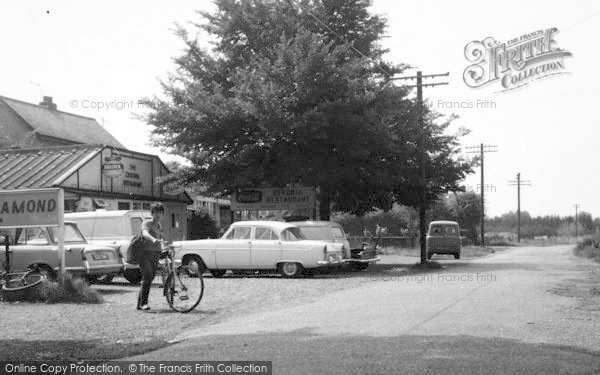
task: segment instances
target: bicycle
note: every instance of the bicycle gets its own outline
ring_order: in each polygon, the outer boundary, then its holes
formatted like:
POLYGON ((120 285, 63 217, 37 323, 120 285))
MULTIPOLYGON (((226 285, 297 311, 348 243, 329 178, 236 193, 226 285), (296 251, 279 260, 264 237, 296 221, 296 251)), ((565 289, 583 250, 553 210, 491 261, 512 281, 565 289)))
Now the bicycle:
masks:
POLYGON ((177 249, 181 249, 180 247, 176 247, 171 244, 163 243, 163 250, 160 258, 165 259, 164 270, 165 274, 163 277, 163 293, 170 307, 174 310, 183 313, 191 312, 200 302, 203 296, 204 290, 204 283, 202 273, 193 265, 177 265, 174 260, 177 249))
POLYGON ((27 290, 32 289, 40 284, 45 280, 45 276, 39 272, 36 266, 30 267, 27 271, 19 272, 11 272, 10 269, 10 244, 8 236, 4 237, 5 253, 5 257, 4 272, 0 273, 0 282, 2 291, 1 300, 7 299, 12 300, 19 300, 27 290))

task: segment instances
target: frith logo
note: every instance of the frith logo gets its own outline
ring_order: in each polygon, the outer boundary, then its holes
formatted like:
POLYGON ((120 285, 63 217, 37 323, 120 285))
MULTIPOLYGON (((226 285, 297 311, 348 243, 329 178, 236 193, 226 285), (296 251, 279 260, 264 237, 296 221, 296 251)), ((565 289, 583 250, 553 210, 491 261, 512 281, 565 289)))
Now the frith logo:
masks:
POLYGON ((555 75, 568 73, 566 69, 564 59, 572 56, 571 52, 558 48, 554 36, 558 31, 557 27, 529 33, 502 43, 491 37, 486 38, 481 41, 473 41, 466 45, 464 53, 467 60, 473 64, 467 67, 463 74, 464 81, 469 87, 478 88, 498 81, 502 88, 499 92, 511 90, 521 87, 535 80, 555 75))

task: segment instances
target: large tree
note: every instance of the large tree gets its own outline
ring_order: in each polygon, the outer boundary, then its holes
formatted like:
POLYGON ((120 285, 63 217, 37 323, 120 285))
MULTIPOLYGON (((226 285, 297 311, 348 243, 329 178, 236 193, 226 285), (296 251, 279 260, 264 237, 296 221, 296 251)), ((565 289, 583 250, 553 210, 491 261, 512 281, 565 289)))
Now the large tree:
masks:
MULTIPOLYGON (((193 166, 185 171, 186 181, 202 181, 211 191, 228 193, 237 188, 250 186, 298 184, 319 187, 321 218, 328 218, 330 209, 361 214, 375 207, 389 208, 395 200, 416 203, 402 190, 410 186, 415 169, 414 136, 415 103, 407 98, 407 90, 393 86, 389 78, 405 69, 405 65, 384 64, 381 58, 386 51, 378 44, 385 30, 385 19, 369 12, 370 0, 215 0, 215 13, 199 12, 203 22, 195 25, 213 40, 213 49, 202 49, 197 38, 180 26, 177 31, 186 46, 183 54, 175 59, 177 69, 163 84, 164 97, 145 101, 151 110, 145 119, 152 127, 155 144, 187 158, 193 166)), ((447 138, 442 134, 447 125, 438 123, 432 114, 426 120, 431 159, 428 168, 444 170, 440 181, 431 181, 437 186, 431 194, 445 190, 462 176, 464 168, 452 159, 456 146, 456 137, 447 138)))

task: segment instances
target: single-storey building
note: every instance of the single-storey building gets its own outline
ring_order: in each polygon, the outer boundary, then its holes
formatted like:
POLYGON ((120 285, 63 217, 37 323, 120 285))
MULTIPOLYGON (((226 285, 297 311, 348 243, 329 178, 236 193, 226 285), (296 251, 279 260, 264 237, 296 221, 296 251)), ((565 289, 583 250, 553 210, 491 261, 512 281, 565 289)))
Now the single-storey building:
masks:
POLYGON ((166 208, 164 224, 166 238, 172 240, 185 239, 188 234, 186 208, 192 201, 185 191, 169 184, 162 183, 160 179, 170 173, 158 156, 141 153, 105 145, 79 145, 0 150, 0 190, 60 187, 65 191, 65 212, 72 212, 102 209, 112 210, 149 209, 152 202, 163 202, 166 208))

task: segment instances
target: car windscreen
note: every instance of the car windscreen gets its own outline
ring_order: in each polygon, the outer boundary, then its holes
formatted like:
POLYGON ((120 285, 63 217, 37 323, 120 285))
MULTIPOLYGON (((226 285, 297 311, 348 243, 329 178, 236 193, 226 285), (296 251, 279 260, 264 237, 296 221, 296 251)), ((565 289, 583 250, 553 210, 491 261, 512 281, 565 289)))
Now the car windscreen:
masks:
POLYGON ((432 225, 429 230, 429 235, 432 236, 458 236, 459 231, 457 226, 455 225, 445 225, 439 224, 441 225, 432 225))
MULTIPOLYGON (((65 224, 65 228, 64 241, 66 243, 86 243, 85 238, 75 225, 71 224, 65 224)), ((51 237, 53 243, 58 243, 58 227, 48 227, 48 231, 51 237)))
POLYGON ((335 240, 329 227, 309 226, 299 226, 299 227, 306 238, 310 240, 315 240, 332 241, 335 240))

